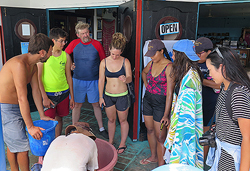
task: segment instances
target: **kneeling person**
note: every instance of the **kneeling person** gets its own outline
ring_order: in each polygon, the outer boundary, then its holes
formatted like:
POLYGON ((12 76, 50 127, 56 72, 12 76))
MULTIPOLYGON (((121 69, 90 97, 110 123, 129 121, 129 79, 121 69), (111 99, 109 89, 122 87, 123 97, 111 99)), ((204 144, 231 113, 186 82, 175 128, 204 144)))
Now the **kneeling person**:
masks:
POLYGON ((93 171, 98 168, 97 147, 94 141, 96 138, 94 134, 90 130, 89 124, 84 122, 77 122, 73 125, 69 125, 65 131, 65 135, 62 135, 56 138, 51 144, 45 155, 43 163, 42 170, 40 171, 46 171, 50 170, 57 171, 64 171, 62 170, 69 171, 67 170, 74 171, 87 171, 85 170, 93 171))

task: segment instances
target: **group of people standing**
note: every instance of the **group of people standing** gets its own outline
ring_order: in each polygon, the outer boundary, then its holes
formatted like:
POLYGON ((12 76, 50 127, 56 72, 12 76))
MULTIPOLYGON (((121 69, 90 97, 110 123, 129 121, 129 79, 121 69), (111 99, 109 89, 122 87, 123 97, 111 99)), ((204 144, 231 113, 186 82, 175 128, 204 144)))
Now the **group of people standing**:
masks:
POLYGON ((244 170, 248 171, 250 168, 250 132, 248 131, 250 122, 250 97, 249 77, 240 62, 239 57, 235 51, 227 47, 213 48, 212 42, 208 38, 202 37, 193 42, 187 39, 176 42, 173 46, 173 50, 172 63, 167 52, 164 56, 166 49, 162 41, 155 39, 149 42, 146 56, 152 59, 142 72, 143 81, 146 87, 146 92, 143 101, 143 111, 149 144, 151 152, 151 157, 140 160, 140 164, 145 165, 154 162, 158 162, 158 165, 178 163, 191 165, 203 169, 206 156, 207 158, 206 164, 212 167, 210 170, 244 170), (208 146, 203 147, 199 143, 199 139, 206 131, 210 130, 210 126, 215 123, 216 129, 216 142, 217 148, 210 148, 208 153, 208 146), (229 90, 233 84, 236 84, 231 91, 233 92, 227 97, 229 90), (231 101, 226 101, 228 97, 231 101))
POLYGON ((100 42, 91 38, 89 34, 89 25, 80 21, 75 28, 78 39, 73 40, 63 52, 68 34, 63 30, 59 28, 50 29, 49 38, 45 34, 40 33, 32 37, 29 42, 28 53, 14 57, 5 63, 0 73, 1 84, 0 93, 0 98, 4 140, 7 146, 7 157, 10 164, 11 170, 29 170, 29 156, 28 158, 29 143, 24 128, 26 124, 29 133, 32 137, 39 140, 43 136, 41 131, 43 128, 34 126, 31 118, 27 94, 27 84, 30 83, 32 88, 32 95, 40 116, 41 120, 54 120, 59 121, 55 132, 57 137, 61 135, 63 124, 63 117, 69 115, 69 108, 72 108, 72 125, 77 124, 80 117, 81 106, 87 96, 88 102, 92 104, 99 128, 100 134, 112 144, 114 143, 114 137, 116 126, 116 112, 118 116, 121 126, 121 141, 117 150, 118 155, 126 150, 126 140, 128 135, 129 127, 127 120, 128 110, 131 105, 126 84, 132 82, 132 73, 129 60, 121 56, 126 44, 126 40, 122 33, 114 33, 110 46, 110 56, 106 58, 104 50, 100 42), (103 126, 101 106, 105 106, 106 113, 108 118, 108 133, 103 126), (74 64, 69 55, 73 53, 74 64), (73 69, 73 78, 71 73, 73 69), (105 86, 105 78, 107 83, 105 86))
MULTIPOLYGON (((121 56, 126 44, 126 38, 120 33, 116 33, 113 35, 109 49, 111 54, 106 58, 104 50, 100 42, 89 37, 89 24, 80 22, 76 25, 75 29, 78 39, 73 40, 63 52, 62 50, 66 42, 67 33, 61 29, 52 29, 50 32, 50 37, 54 43, 53 51, 52 55, 46 63, 42 63, 37 66, 43 65, 44 71, 39 78, 44 78, 40 82, 40 84, 46 85, 46 80, 54 83, 53 87, 60 87, 62 89, 58 91, 46 91, 47 96, 59 92, 63 93, 57 96, 68 98, 67 94, 70 94, 70 106, 72 110, 72 123, 73 125, 79 121, 82 104, 87 96, 88 102, 92 104, 95 116, 97 120, 100 134, 112 144, 114 143, 114 137, 116 126, 116 112, 118 113, 118 117, 121 125, 121 141, 117 151, 119 153, 123 153, 126 148, 125 144, 128 134, 129 128, 127 120, 128 111, 130 104, 127 87, 126 83, 130 83, 132 79, 131 69, 129 60, 121 56), (103 126, 101 106, 105 106, 106 113, 108 118, 108 133, 103 126), (73 54, 74 64, 72 64, 69 54, 73 54), (53 32, 62 32, 53 37, 53 32), (73 70, 73 78, 71 78, 71 67, 73 70), (64 60, 58 58, 64 54, 64 60), (58 68, 53 64, 57 63, 53 60, 57 60, 58 68), (67 89, 63 89, 63 86, 68 84, 67 89), (104 90, 105 78, 107 82, 104 90), (58 49, 59 54, 55 55, 53 54, 57 52, 58 49), (60 84, 59 80, 64 82, 60 84), (57 72, 57 74, 53 74, 53 72, 57 72)), ((65 103, 60 100, 55 100, 53 103, 53 98, 49 98, 50 103, 44 102, 44 106, 49 108, 44 115, 51 116, 46 114, 47 112, 52 111, 56 117, 52 117, 59 121, 58 132, 56 135, 60 135, 62 130, 62 117, 67 115, 70 111, 68 106, 69 100, 65 103), (58 104, 53 108, 54 103, 58 104), (49 105, 53 105, 51 109, 49 105), (63 109, 60 109, 60 105, 63 109)), ((41 90, 42 93, 45 90, 41 90)), ((42 99, 47 99, 46 97, 42 99)))
MULTIPOLYGON (((198 38, 195 43, 187 39, 180 40, 173 45, 173 55, 171 59, 165 46, 161 40, 155 39, 149 43, 146 55, 152 59, 142 71, 142 79, 147 89, 143 101, 143 110, 151 156, 140 161, 142 166, 157 161, 159 166, 168 163, 181 163, 191 165, 203 169, 204 158, 208 157, 207 164, 211 166, 211 170, 250 170, 250 134, 249 130, 250 122, 250 80, 240 62, 239 57, 235 51, 227 47, 213 48, 212 42, 206 38, 198 38), (198 141, 202 134, 208 130, 214 121, 216 125, 216 149, 203 148, 198 141)), ((121 56, 126 44, 126 38, 120 33, 115 33, 109 46, 110 56, 106 57, 102 45, 89 36, 89 24, 79 22, 75 28, 78 39, 73 40, 63 52, 66 43, 67 33, 61 29, 55 28, 51 29, 49 38, 45 35, 40 33, 32 37, 29 42, 28 53, 14 57, 5 63, 0 73, 0 98, 4 140, 7 145, 7 156, 12 170, 29 170, 29 160, 28 155, 29 143, 24 130, 26 124, 29 133, 34 139, 41 139, 43 128, 34 126, 31 118, 27 94, 27 83, 31 84, 33 98, 38 110, 41 119, 46 120, 56 119, 59 123, 56 129, 56 137, 62 133, 62 118, 69 114, 69 107, 72 111, 72 121, 73 125, 77 123, 80 117, 81 106, 87 96, 94 109, 94 113, 98 123, 100 133, 113 145, 116 126, 117 113, 121 128, 121 141, 117 150, 119 154, 124 152, 127 148, 126 144, 129 128, 127 120, 128 111, 131 104, 128 92, 127 86, 132 80, 131 66, 129 60, 121 56), (108 133, 103 127, 101 107, 104 106, 108 119, 108 133), (69 55, 73 53, 74 65, 69 55), (72 79, 71 72, 72 68, 74 73, 72 79)))
POLYGON ((118 154, 125 152, 126 147, 125 143, 128 135, 129 127, 127 120, 128 112, 130 105, 127 87, 126 83, 130 83, 132 80, 132 73, 129 60, 121 56, 126 44, 126 40, 122 33, 114 33, 109 47, 110 55, 106 58, 103 48, 100 42, 90 38, 89 33, 89 24, 80 22, 75 26, 76 33, 79 38, 72 41, 65 50, 69 54, 73 53, 74 59, 74 66, 73 85, 75 106, 72 112, 72 124, 78 122, 80 116, 80 112, 82 104, 85 101, 86 93, 88 98, 88 102, 92 104, 99 127, 100 133, 112 144, 114 144, 114 138, 116 126, 116 114, 117 112, 121 127, 121 141, 117 150, 118 154), (101 107, 105 106, 105 110, 108 118, 108 133, 103 127, 101 107), (104 84, 106 79, 106 85, 104 84))

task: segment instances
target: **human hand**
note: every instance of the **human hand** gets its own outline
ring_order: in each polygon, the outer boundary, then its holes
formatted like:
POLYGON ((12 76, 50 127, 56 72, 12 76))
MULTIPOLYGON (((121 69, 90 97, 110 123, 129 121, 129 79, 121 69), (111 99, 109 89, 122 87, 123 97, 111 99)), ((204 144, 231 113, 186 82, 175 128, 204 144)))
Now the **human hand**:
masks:
POLYGON ((75 68, 75 64, 74 62, 71 66, 71 67, 72 72, 75 68))
POLYGON ((99 102, 100 108, 103 108, 103 106, 106 106, 105 102, 103 97, 101 97, 100 99, 99 97, 99 102))
POLYGON ((120 80, 125 83, 126 81, 126 76, 124 75, 122 75, 118 77, 119 79, 120 80))
POLYGON ((55 119, 49 117, 44 115, 45 116, 40 116, 40 119, 43 120, 47 121, 52 120, 54 121, 55 119))
POLYGON ((29 128, 28 129, 29 134, 35 139, 40 140, 41 139, 43 135, 41 131, 42 130, 46 130, 40 127, 37 127, 33 125, 34 126, 32 126, 29 128))
POLYGON ((72 111, 75 106, 74 98, 73 100, 71 97, 70 102, 70 108, 72 111))
POLYGON ((163 117, 160 122, 161 123, 163 123, 167 128, 170 123, 169 117, 167 116, 163 116, 163 117))
POLYGON ((215 131, 216 125, 217 124, 213 124, 212 126, 211 124, 210 131, 215 131))
POLYGON ((52 106, 56 105, 48 98, 44 98, 43 101, 43 106, 46 108, 51 108, 51 104, 52 106))

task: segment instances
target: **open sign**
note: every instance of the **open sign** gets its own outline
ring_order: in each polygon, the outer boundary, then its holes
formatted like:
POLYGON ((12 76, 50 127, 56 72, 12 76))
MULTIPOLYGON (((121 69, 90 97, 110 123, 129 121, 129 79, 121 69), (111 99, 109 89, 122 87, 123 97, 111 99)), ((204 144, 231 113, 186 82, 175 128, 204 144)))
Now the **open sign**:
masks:
POLYGON ((179 22, 176 22, 172 23, 160 24, 160 35, 174 34, 179 33, 179 22))

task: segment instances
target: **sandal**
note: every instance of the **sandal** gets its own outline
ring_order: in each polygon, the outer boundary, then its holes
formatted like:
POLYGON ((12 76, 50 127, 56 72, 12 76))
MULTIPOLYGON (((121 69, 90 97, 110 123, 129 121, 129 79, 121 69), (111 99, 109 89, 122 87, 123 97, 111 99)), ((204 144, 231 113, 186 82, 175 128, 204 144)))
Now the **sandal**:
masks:
POLYGON ((36 163, 31 167, 31 171, 40 171, 42 167, 42 164, 38 163, 36 163))
POLYGON ((152 163, 157 163, 157 161, 151 161, 147 159, 149 158, 145 158, 145 159, 140 160, 140 164, 142 165, 146 165, 152 163))
POLYGON ((119 154, 121 154, 126 150, 127 146, 123 146, 125 147, 121 147, 117 148, 117 153, 119 154), (124 150, 120 153, 118 152, 121 150, 124 150))

